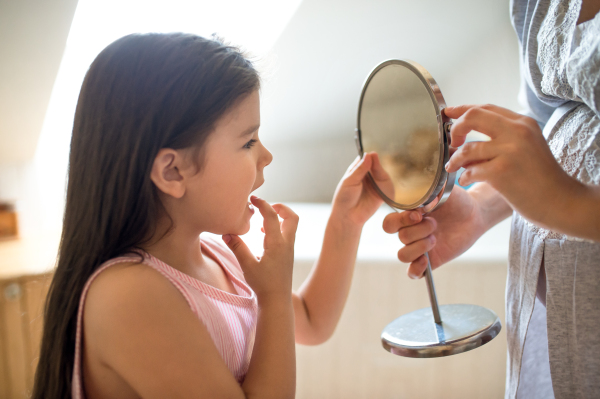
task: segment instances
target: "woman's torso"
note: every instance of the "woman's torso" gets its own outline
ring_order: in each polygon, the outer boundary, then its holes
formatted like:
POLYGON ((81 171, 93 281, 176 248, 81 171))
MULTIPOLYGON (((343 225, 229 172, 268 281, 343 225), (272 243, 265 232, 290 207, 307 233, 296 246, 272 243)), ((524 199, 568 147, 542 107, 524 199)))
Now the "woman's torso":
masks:
MULTIPOLYGON (((600 336, 597 332, 600 327, 600 291, 596 288, 600 282, 600 244, 556 233, 536 226, 515 213, 513 220, 507 290, 507 325, 508 353, 506 397, 591 397, 600 391, 600 336), (540 268, 544 264, 546 307, 536 298, 540 268)), ((584 183, 600 185, 600 15, 577 27, 581 1, 540 0, 536 1, 513 0, 513 21, 521 46, 521 69, 524 81, 520 98, 527 106, 530 115, 540 122, 553 154, 566 172, 584 183)))

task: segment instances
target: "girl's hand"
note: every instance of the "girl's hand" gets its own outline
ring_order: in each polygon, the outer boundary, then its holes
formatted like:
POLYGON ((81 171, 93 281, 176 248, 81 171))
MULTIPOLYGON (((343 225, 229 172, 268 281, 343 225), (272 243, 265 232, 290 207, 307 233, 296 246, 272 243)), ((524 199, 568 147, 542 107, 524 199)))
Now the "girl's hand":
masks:
POLYGON ((577 182, 568 176, 555 160, 537 123, 532 119, 494 105, 474 106, 470 104, 456 107, 448 107, 444 111, 448 117, 457 119, 452 127, 451 145, 456 148, 464 143, 466 135, 473 129, 489 136, 492 141, 467 143, 452 155, 446 167, 448 172, 454 172, 462 167, 466 168, 458 181, 464 186, 476 182, 486 182, 504 196, 511 206, 526 218, 544 227, 551 213, 565 207, 565 193, 576 191, 577 182))
POLYGON ((336 189, 334 196, 332 210, 332 215, 349 221, 354 225, 362 228, 364 224, 377 210, 383 202, 379 195, 372 186, 366 173, 370 172, 380 188, 387 192, 386 188, 393 190, 393 185, 390 178, 381 165, 376 152, 365 153, 363 158, 358 157, 349 167, 336 189))
POLYGON ((405 263, 410 263, 406 273, 412 278, 421 278, 428 264, 424 252, 429 251, 432 270, 457 257, 468 249, 486 230, 483 216, 479 206, 474 198, 465 190, 459 187, 454 187, 452 193, 446 202, 432 213, 424 217, 421 210, 417 210, 388 214, 384 220, 383 225, 384 231, 391 234, 397 232, 400 240, 405 246, 398 251, 398 259, 405 263))
POLYGON ((233 252, 241 265, 246 280, 257 296, 259 303, 266 300, 278 300, 282 298, 291 298, 291 292, 295 236, 299 218, 290 208, 282 204, 270 205, 264 200, 252 195, 251 201, 259 210, 264 219, 263 228, 265 234, 264 243, 264 255, 259 259, 253 254, 242 240, 237 235, 224 235, 223 240, 233 252), (280 224, 278 215, 284 220, 280 224))

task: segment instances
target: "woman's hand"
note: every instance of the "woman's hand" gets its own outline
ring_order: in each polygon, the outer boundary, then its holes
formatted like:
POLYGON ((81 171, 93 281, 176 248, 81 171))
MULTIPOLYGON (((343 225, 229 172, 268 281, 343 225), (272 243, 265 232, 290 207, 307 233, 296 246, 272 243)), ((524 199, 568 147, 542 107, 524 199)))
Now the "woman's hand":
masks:
POLYGON ((233 252, 242 267, 246 281, 255 292, 260 303, 261 301, 291 297, 292 275, 293 268, 295 236, 299 218, 290 208, 282 204, 270 205, 264 200, 252 195, 251 200, 253 205, 257 207, 264 219, 263 228, 265 234, 263 255, 259 260, 239 237, 234 235, 224 235, 223 240, 233 252), (284 221, 279 222, 278 214, 284 221))
POLYGON ((487 229, 486 219, 477 200, 461 187, 454 187, 452 193, 446 202, 432 213, 424 217, 421 210, 416 210, 390 214, 385 217, 382 228, 388 233, 398 233, 399 239, 405 246, 398 251, 398 259, 405 263, 410 263, 407 272, 410 278, 421 278, 428 264, 424 253, 428 251, 433 270, 464 253, 487 229))
POLYGON ((361 228, 364 224, 377 210, 382 205, 383 201, 368 179, 367 173, 370 172, 380 188, 384 189, 389 186, 393 189, 393 185, 390 178, 381 165, 376 152, 365 153, 362 159, 358 157, 349 167, 345 174, 338 185, 335 192, 332 207, 332 217, 350 221, 352 224, 361 228))
POLYGON ((448 107, 444 111, 448 117, 457 119, 452 127, 452 146, 457 147, 463 144, 468 133, 473 130, 483 133, 490 137, 492 141, 467 143, 454 153, 446 167, 448 172, 455 172, 461 167, 466 168, 458 182, 463 186, 476 182, 486 182, 503 195, 513 208, 526 218, 539 225, 551 228, 553 214, 569 205, 565 200, 570 190, 578 191, 581 185, 574 179, 567 175, 554 158, 536 121, 530 118, 500 107, 492 105, 475 106, 471 105, 448 107))

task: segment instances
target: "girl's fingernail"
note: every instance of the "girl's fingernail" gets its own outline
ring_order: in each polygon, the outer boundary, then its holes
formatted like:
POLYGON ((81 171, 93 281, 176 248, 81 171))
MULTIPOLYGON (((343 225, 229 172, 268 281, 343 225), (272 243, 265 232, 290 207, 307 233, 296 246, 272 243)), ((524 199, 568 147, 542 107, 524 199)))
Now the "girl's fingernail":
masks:
POLYGON ((445 169, 448 170, 449 168, 449 160, 445 165, 445 169))
POLYGON ((253 201, 259 199, 260 199, 260 198, 254 195, 253 194, 250 198, 252 202, 253 201))
POLYGON ((410 219, 414 221, 418 221, 419 219, 419 214, 416 212, 411 212, 410 217, 410 219))
POLYGON ((231 235, 227 234, 226 234, 222 236, 223 241, 227 244, 231 241, 231 235))

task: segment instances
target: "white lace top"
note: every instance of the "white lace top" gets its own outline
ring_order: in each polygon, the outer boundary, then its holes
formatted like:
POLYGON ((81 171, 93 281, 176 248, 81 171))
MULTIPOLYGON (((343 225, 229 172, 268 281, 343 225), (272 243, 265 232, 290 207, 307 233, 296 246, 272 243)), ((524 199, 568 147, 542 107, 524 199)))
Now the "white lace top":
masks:
MULTIPOLYGON (((556 105, 557 101, 575 101, 574 109, 551 130, 548 140, 551 151, 568 174, 585 183, 600 184, 600 72, 600 13, 592 20, 576 25, 582 0, 567 1, 551 0, 548 11, 537 36, 538 47, 537 62, 541 76, 539 87, 542 100, 556 105)), ((585 241, 579 238, 567 236, 538 227, 526 220, 526 225, 540 237, 578 241, 585 241)), ((534 75, 531 82, 536 86, 534 75)))
MULTIPOLYGON (((600 398, 600 253, 600 243, 570 237, 537 227, 515 212, 512 222, 506 295, 506 331, 508 351, 505 398, 509 399, 600 398), (538 283, 545 281, 545 304, 537 299, 538 283), (543 263, 545 274, 539 274, 543 263)), ((527 108, 527 113, 539 122, 554 156, 567 173, 585 183, 600 185, 600 16, 577 26, 582 0, 511 0, 512 19, 520 46, 522 84, 520 99, 527 108)))

